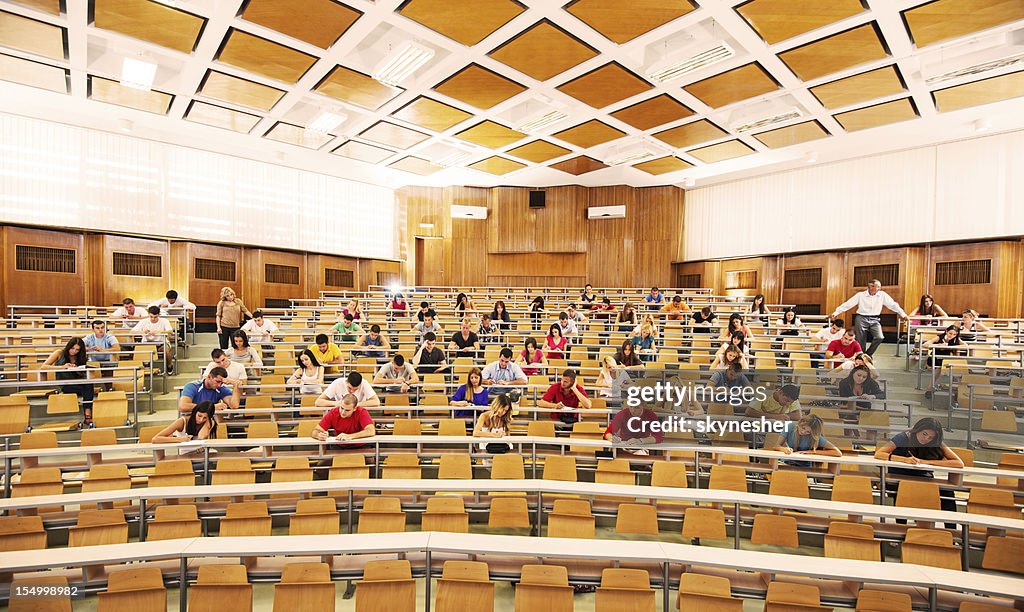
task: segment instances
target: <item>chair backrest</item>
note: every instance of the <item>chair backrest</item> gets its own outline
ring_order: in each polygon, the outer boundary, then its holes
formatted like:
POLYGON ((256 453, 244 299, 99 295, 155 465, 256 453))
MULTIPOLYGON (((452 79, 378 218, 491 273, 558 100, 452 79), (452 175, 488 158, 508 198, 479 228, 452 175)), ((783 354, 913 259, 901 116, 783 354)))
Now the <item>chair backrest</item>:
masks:
POLYGON ((465 510, 462 496, 440 495, 427 498, 426 511, 422 516, 421 530, 460 533, 468 533, 469 523, 469 516, 465 510))
POLYGON ((42 517, 38 515, 32 516, 16 516, 0 517, 0 549, 5 551, 34 550, 45 549, 47 545, 47 535, 43 525, 42 517))
POLYGON ((831 500, 837 502, 843 502, 865 504, 874 504, 873 491, 870 477, 855 475, 842 474, 836 476, 833 481, 831 500))
POLYGON ((135 612, 162 612, 166 610, 166 590, 164 586, 160 569, 155 567, 123 569, 108 573, 108 590, 99 594, 97 611, 108 612, 129 608, 135 612))
POLYGON ((138 443, 142 444, 145 443, 151 443, 154 436, 160 433, 164 429, 164 425, 152 425, 150 426, 144 426, 139 429, 138 443))
POLYGON ((339 514, 337 510, 336 501, 333 497, 317 497, 298 500, 296 504, 296 512, 290 516, 289 527, 289 535, 325 535, 338 534, 340 530, 339 514))
POLYGON ((816 586, 806 584, 772 581, 768 586, 766 604, 779 604, 812 608, 820 607, 820 589, 816 586))
POLYGON ((369 496, 365 498, 362 512, 358 515, 358 533, 382 533, 401 532, 405 530, 406 520, 406 515, 401 509, 401 501, 398 497, 369 496))
POLYGON ((219 535, 223 537, 243 537, 266 536, 271 535, 272 521, 265 501, 229 503, 226 510, 226 515, 220 522, 220 528, 219 535))
POLYGON ((184 504, 166 505, 157 506, 154 519, 156 522, 167 521, 178 521, 199 520, 197 506, 190 504, 184 504))
POLYGON ((1020 555, 1024 548, 1024 538, 1008 536, 989 536, 985 543, 985 550, 982 563, 982 569, 1008 572, 1018 574, 1024 574, 1024 556, 1020 555))
POLYGON ((683 539, 692 538, 727 539, 724 512, 720 509, 701 507, 692 507, 685 510, 683 518, 682 535, 683 539))
POLYGON ((471 459, 468 454, 443 454, 440 458, 440 462, 438 472, 438 479, 473 479, 471 459))
POLYGON ((741 492, 747 492, 746 473, 745 469, 738 466, 718 465, 714 465, 711 469, 708 489, 720 489, 741 492))
POLYGON ((809 498, 809 489, 807 476, 803 472, 788 470, 776 470, 771 475, 771 479, 769 489, 769 494, 783 496, 803 498, 809 498))
POLYGON ((523 565, 521 569, 521 582, 516 586, 514 612, 530 612, 534 610, 545 610, 551 612, 572 612, 574 608, 573 603, 573 588, 568 585, 568 575, 565 567, 550 565, 523 565))
POLYGON ((529 509, 526 497, 495 497, 491 499, 488 523, 489 528, 507 527, 514 528, 527 528, 531 526, 529 509))
MULTIPOLYGON (((79 404, 79 399, 77 395, 73 393, 60 393, 48 395, 46 413, 47 415, 70 414, 76 414, 80 411, 79 404)), ((26 397, 25 405, 29 404, 26 397)), ((15 396, 19 398, 25 396, 15 396)))
POLYGON ((910 594, 864 588, 859 591, 855 608, 856 612, 912 612, 912 600, 910 594))
POLYGON ((552 512, 548 516, 548 527, 547 536, 552 537, 579 538, 593 539, 595 535, 595 519, 591 511, 589 500, 560 498, 555 500, 552 512))
POLYGON ((438 426, 438 436, 466 436, 468 432, 466 422, 462 419, 452 419, 440 419, 438 426))
POLYGON ((63 493, 63 485, 60 467, 34 467, 23 469, 19 481, 13 484, 12 498, 45 495, 59 495, 63 493))
POLYGON ((422 434, 421 423, 419 419, 395 419, 394 424, 393 435, 400 436, 418 436, 422 434))
POLYGON ((576 460, 574 456, 554 455, 549 455, 544 460, 544 466, 542 478, 546 480, 551 480, 577 482, 576 460))
POLYGON ((98 446, 117 445, 117 440, 116 430, 111 429, 90 429, 82 431, 80 445, 84 447, 89 446, 98 446))
POLYGON ((754 519, 751 537, 751 544, 759 544, 792 547, 799 547, 797 521, 795 517, 786 515, 766 514, 756 514, 754 519))
MULTIPOLYGON (((10 584, 10 597, 8 607, 8 612, 72 612, 72 607, 67 576, 39 576, 37 577, 17 579, 10 584), (54 594, 43 597, 36 595, 17 595, 22 591, 19 587, 38 587, 45 586, 55 587, 54 594)), ((31 589, 26 589, 27 593, 31 589)))
POLYGON ((491 479, 515 479, 520 480, 525 479, 525 471, 523 457, 518 454, 508 453, 493 456, 491 471, 491 479))
POLYGON ((196 478, 191 461, 186 459, 166 459, 157 462, 155 466, 155 472, 147 477, 147 486, 151 488, 165 486, 194 486, 196 482, 196 478))
POLYGON ((113 427, 120 427, 126 424, 128 413, 128 404, 124 391, 112 391, 98 394, 93 403, 93 421, 96 427, 100 428, 113 427))
POLYGON ((197 582, 189 588, 189 610, 199 611, 204 610, 216 611, 241 610, 252 610, 252 586, 248 581, 246 567, 242 565, 231 565, 211 564, 199 566, 197 582))
POLYGON ((363 580, 356 583, 356 603, 355 608, 357 612, 369 612, 379 610, 394 610, 398 612, 414 612, 416 608, 416 584, 412 577, 411 564, 408 560, 386 560, 382 561, 368 561, 364 568, 363 580))
POLYGON ((687 488, 688 484, 687 480, 686 465, 678 461, 668 461, 661 460, 652 462, 651 485, 664 487, 687 488))
POLYGON ((931 482, 924 482, 909 480, 901 480, 898 485, 896 506, 924 509, 937 510, 941 509, 938 484, 931 482))
POLYGON ((18 401, 14 403, 10 403, 0 404, 0 434, 21 434, 24 438, 24 433, 29 424, 30 414, 30 408, 26 397, 24 402, 18 401))
POLYGON ((250 439, 275 438, 279 438, 279 432, 278 423, 271 421, 255 421, 250 423, 246 429, 246 437, 250 439))
MULTIPOLYGON (((19 436, 19 450, 31 450, 40 449, 57 448, 57 439, 56 432, 52 431, 35 431, 37 432, 23 433, 19 436)), ((7 432, 11 434, 16 432, 7 432)))
POLYGON ((659 535, 657 509, 654 505, 625 503, 618 506, 615 529, 616 533, 659 535))
POLYGON ((335 585, 331 580, 329 566, 325 563, 290 563, 283 566, 281 582, 274 586, 274 612, 293 612, 297 610, 335 610, 335 585))
POLYGON ((534 437, 543 437, 552 438, 556 437, 556 434, 554 422, 550 420, 534 420, 527 423, 527 435, 534 437))
POLYGON ((901 548, 902 562, 962 571, 960 552, 953 544, 952 534, 948 531, 933 529, 909 528, 901 548))

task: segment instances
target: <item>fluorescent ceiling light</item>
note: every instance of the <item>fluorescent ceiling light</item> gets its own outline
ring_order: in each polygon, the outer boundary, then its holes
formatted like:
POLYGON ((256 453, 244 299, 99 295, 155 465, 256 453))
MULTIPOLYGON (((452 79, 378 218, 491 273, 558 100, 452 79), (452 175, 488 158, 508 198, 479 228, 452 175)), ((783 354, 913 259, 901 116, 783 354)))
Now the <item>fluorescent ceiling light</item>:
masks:
POLYGON ((375 80, 390 86, 398 86, 405 80, 430 60, 435 55, 433 50, 411 41, 406 41, 394 49, 374 72, 372 76, 375 80))
POLYGON ((534 115, 528 118, 525 122, 515 126, 515 130, 525 133, 532 133, 554 124, 567 118, 567 114, 558 110, 550 110, 539 115, 534 115))
POLYGON ((444 167, 452 167, 459 166, 473 157, 474 157, 474 153, 461 150, 458 150, 440 158, 433 162, 444 167))
POLYGON ((305 129, 309 131, 325 135, 345 121, 347 116, 343 114, 339 114, 328 112, 323 112, 307 125, 305 129))
POLYGON ((147 91, 150 90, 154 81, 157 68, 156 64, 126 57, 123 61, 122 72, 120 81, 123 86, 147 91))
POLYGON ((652 64, 646 71, 646 77, 658 83, 665 83, 680 78, 685 75, 733 57, 737 53, 726 41, 716 40, 703 40, 685 47, 680 51, 668 54, 660 60, 652 64))
POLYGON ((633 164, 665 155, 665 151, 644 141, 628 146, 620 148, 608 157, 607 163, 611 166, 629 164, 633 164))

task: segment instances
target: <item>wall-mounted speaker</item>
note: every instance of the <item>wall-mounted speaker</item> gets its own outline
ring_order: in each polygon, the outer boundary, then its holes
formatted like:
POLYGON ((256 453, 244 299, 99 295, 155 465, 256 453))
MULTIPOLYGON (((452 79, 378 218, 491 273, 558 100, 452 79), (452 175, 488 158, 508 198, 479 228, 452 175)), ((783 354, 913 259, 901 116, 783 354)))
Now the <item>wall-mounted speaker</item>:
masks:
POLYGON ((529 192, 529 208, 543 208, 546 204, 546 192, 541 190, 534 190, 529 192))

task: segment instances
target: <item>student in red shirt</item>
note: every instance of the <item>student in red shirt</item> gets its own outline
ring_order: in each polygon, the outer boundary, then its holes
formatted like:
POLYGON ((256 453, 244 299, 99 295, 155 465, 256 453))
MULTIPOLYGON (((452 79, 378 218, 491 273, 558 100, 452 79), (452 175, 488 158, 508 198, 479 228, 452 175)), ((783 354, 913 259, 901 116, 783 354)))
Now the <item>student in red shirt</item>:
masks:
POLYGON ((636 406, 626 406, 615 415, 604 433, 604 439, 617 444, 623 443, 627 446, 633 447, 645 444, 659 443, 663 441, 663 435, 660 430, 652 431, 649 424, 659 421, 658 414, 638 403, 636 406))
POLYGON ((339 404, 327 411, 321 421, 313 430, 312 437, 323 442, 328 438, 329 432, 333 430, 338 440, 352 440, 374 436, 375 432, 374 422, 366 409, 359 406, 356 396, 352 394, 346 394, 339 404))
POLYGON ((862 352, 862 348, 859 342, 855 338, 855 331, 849 328, 840 339, 834 340, 828 345, 825 355, 826 360, 833 359, 832 369, 839 367, 845 360, 851 360, 858 353, 862 352), (834 359, 837 355, 841 355, 846 359, 834 359))
MULTIPOLYGON (((552 385, 537 403, 538 407, 558 410, 591 409, 592 403, 581 385, 576 384, 577 374, 574 369, 567 369, 562 374, 561 382, 552 385)), ((580 415, 574 412, 566 413, 552 412, 549 417, 554 420, 558 420, 566 424, 571 424, 580 420, 580 415)))

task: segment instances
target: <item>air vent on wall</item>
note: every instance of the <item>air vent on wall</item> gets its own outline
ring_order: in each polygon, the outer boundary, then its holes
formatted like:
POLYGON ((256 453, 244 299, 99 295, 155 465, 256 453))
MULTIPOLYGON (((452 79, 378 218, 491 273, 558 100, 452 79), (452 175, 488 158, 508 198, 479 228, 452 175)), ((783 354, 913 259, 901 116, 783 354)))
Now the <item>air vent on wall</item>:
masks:
POLYGON ((153 277, 158 278, 162 276, 162 258, 158 255, 151 255, 121 252, 112 252, 112 274, 121 276, 153 277))
POLYGON ((678 278, 678 286, 681 288, 701 288, 702 276, 701 274, 680 274, 678 278))
POLYGON ((265 264, 265 282, 270 283, 294 285, 299 285, 299 268, 294 266, 271 264, 265 264))
POLYGON ((935 85, 969 76, 979 75, 1012 66, 1024 65, 1024 29, 976 38, 966 43, 944 48, 922 56, 920 72, 928 85, 935 85))
POLYGON ((944 262, 937 262, 935 266, 935 285, 939 286, 948 285, 964 285, 991 284, 991 268, 992 262, 989 258, 982 260, 975 260, 944 262))
POLYGON ((488 214, 488 209, 484 206, 451 205, 451 218, 474 219, 486 219, 488 214))
POLYGON ((331 287, 354 288, 354 272, 350 270, 346 270, 329 268, 325 268, 324 273, 324 284, 331 287))
POLYGON ((789 269, 784 271, 784 281, 783 285, 784 289, 813 289, 821 288, 822 284, 822 268, 816 268, 789 269))
POLYGON ((72 274, 76 273, 76 254, 74 250, 48 247, 24 245, 16 245, 16 270, 21 271, 65 273, 72 274))
POLYGON ((587 208, 587 219, 614 219, 625 218, 626 214, 626 209, 625 205, 619 205, 615 206, 593 206, 587 208))
POLYGON ((198 280, 207 280, 229 282, 235 282, 235 262, 230 261, 214 260, 206 259, 197 257, 194 261, 194 277, 198 280))
POLYGON ((883 286, 893 286, 899 284, 899 264, 886 264, 863 266, 855 266, 854 271, 854 277, 853 286, 859 288, 863 288, 869 282, 873 280, 879 280, 883 286))

